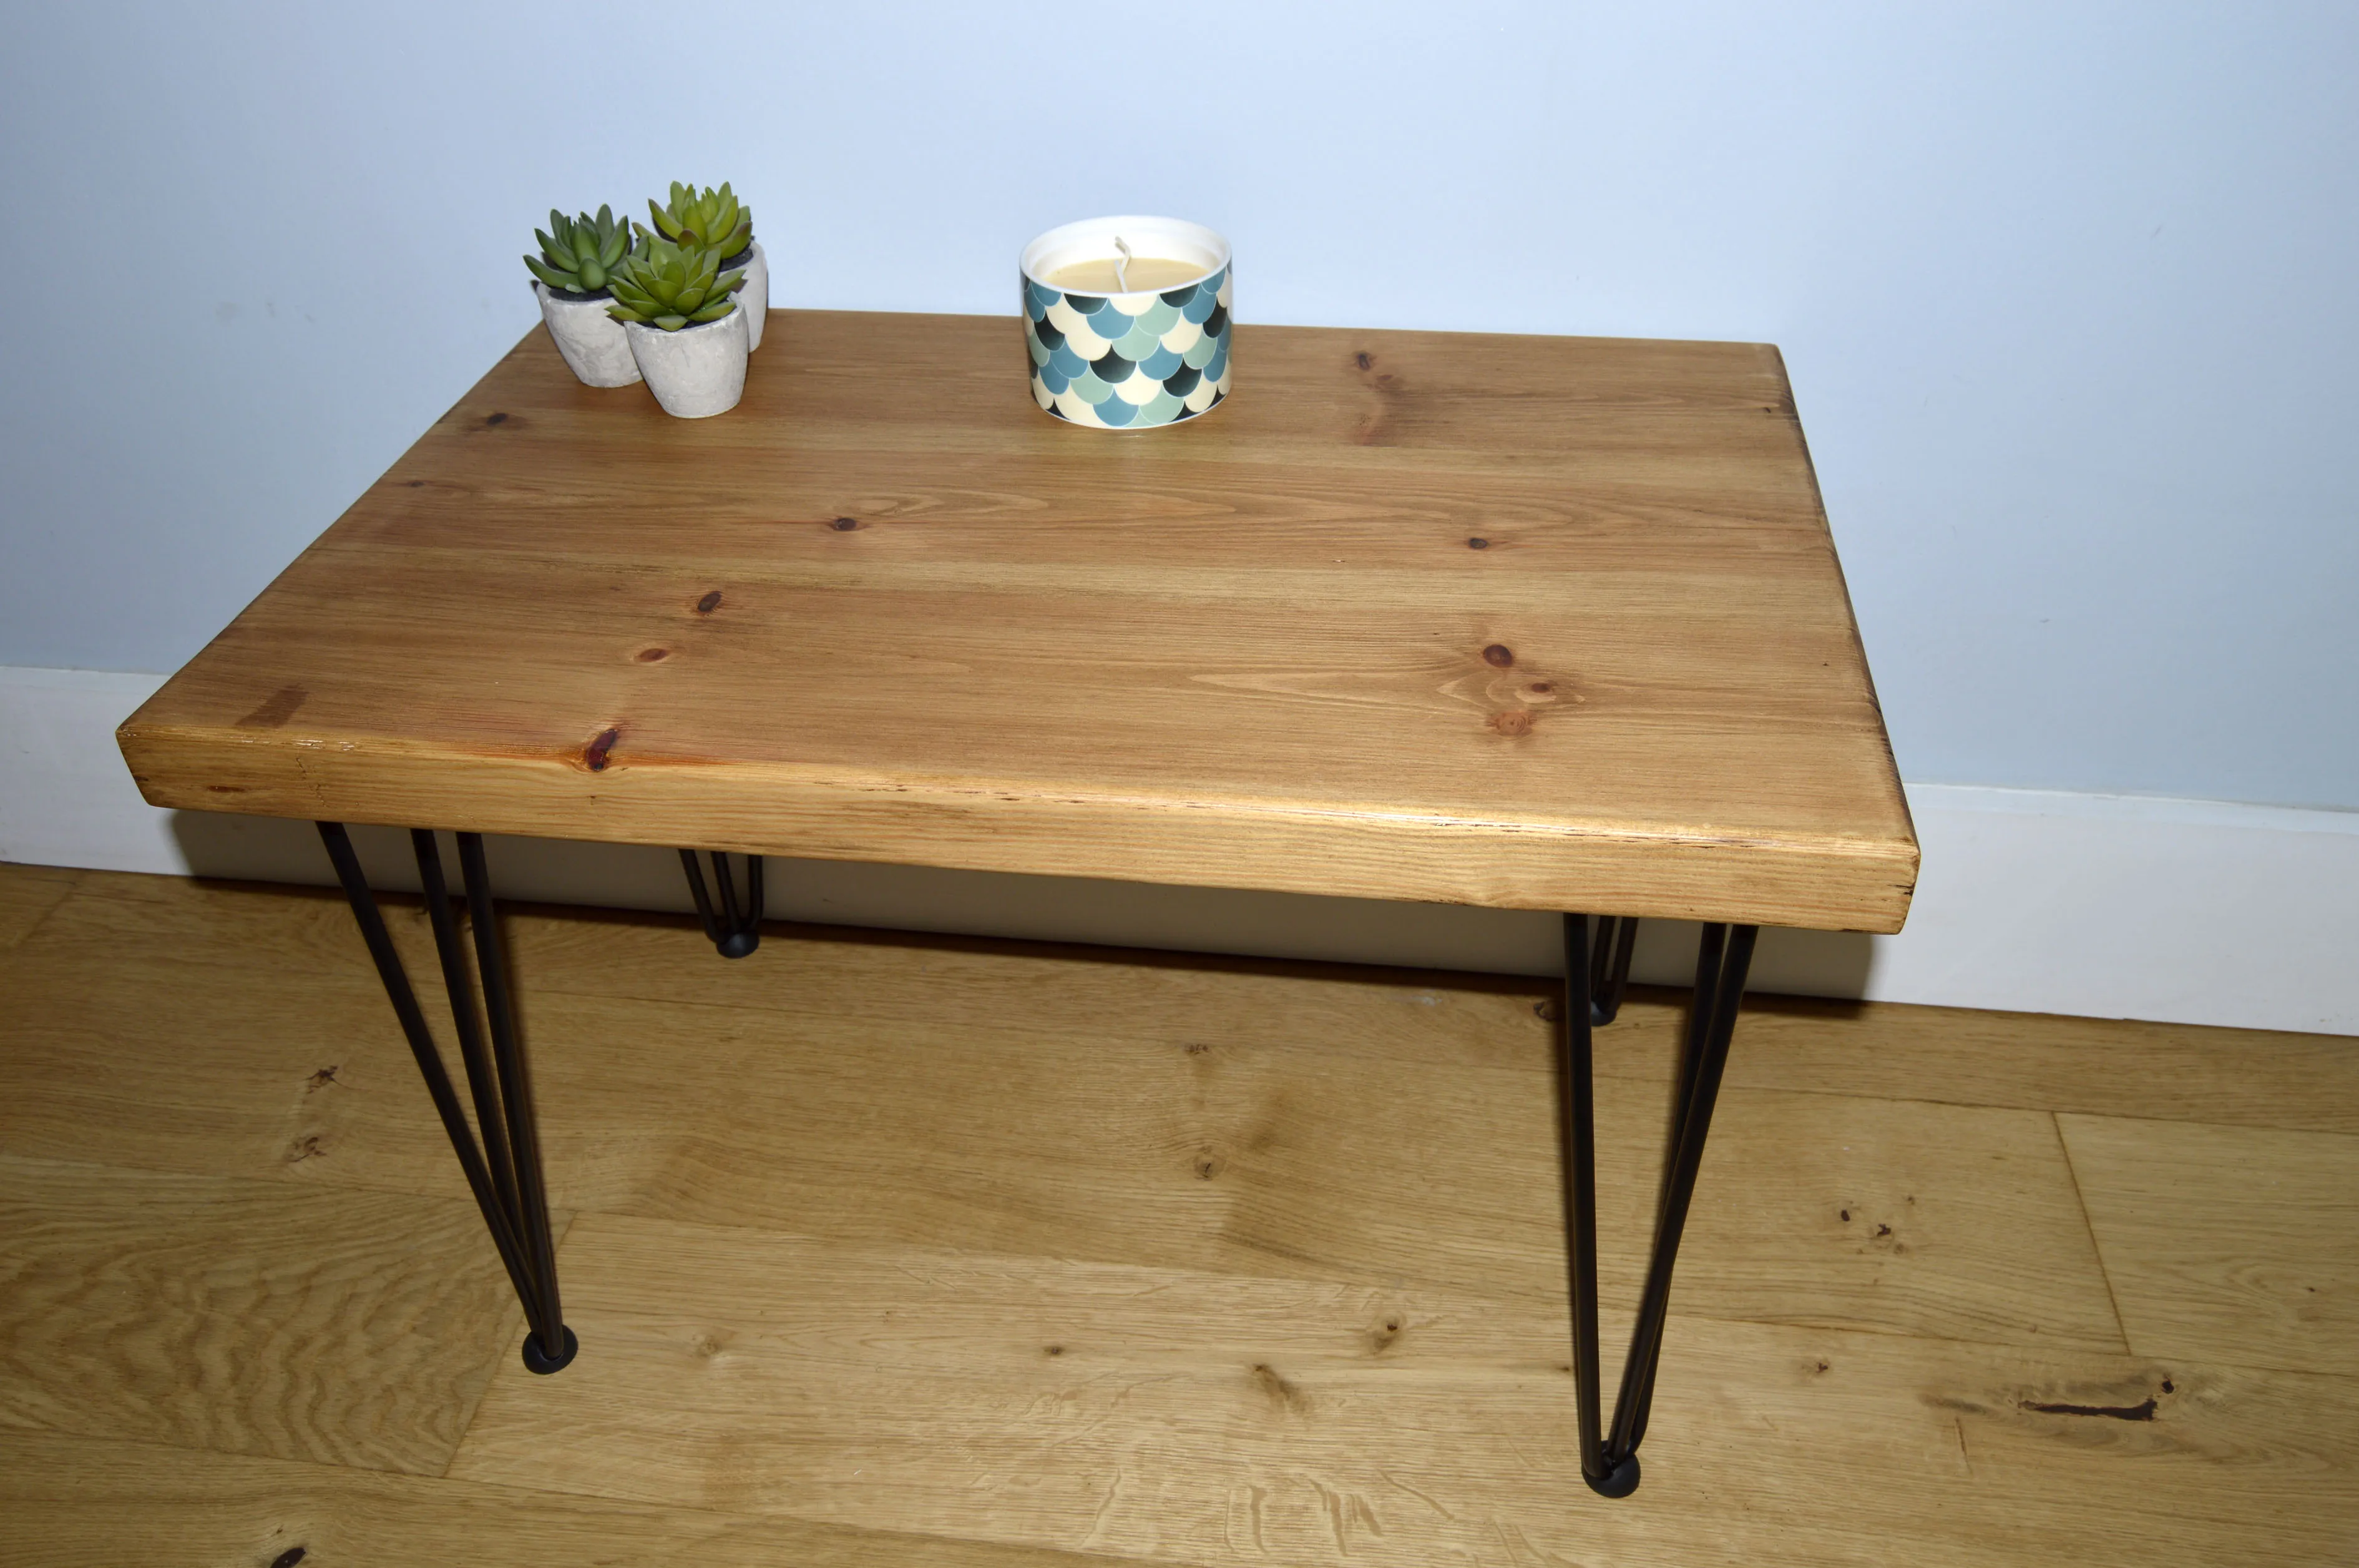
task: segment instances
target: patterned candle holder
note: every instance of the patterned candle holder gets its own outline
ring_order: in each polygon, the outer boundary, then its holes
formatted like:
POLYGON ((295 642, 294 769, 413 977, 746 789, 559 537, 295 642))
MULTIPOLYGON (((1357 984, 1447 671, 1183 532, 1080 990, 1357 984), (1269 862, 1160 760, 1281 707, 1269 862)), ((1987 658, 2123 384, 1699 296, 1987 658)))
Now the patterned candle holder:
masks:
POLYGON ((1033 398, 1043 410, 1074 424, 1101 428, 1138 430, 1182 422, 1208 411, 1226 397, 1230 385, 1231 251, 1225 238, 1203 226, 1166 218, 1126 216, 1090 220, 1049 231, 1027 246, 1020 260, 1033 398), (1112 282, 1118 238, 1129 250, 1124 282, 1133 266, 1161 286, 1124 290, 1112 282), (1101 270, 1108 280, 1103 289, 1079 287, 1071 274, 1101 270))

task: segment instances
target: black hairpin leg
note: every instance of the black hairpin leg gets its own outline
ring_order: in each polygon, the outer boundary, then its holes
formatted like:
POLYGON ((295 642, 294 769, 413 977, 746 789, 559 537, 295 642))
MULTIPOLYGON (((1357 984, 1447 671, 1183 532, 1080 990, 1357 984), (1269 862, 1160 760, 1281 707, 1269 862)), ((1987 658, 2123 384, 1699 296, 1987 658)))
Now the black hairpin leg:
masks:
POLYGON ((571 1362, 579 1347, 575 1334, 563 1324, 527 1065, 516 1028, 480 835, 457 834, 484 1001, 481 1017, 436 841, 431 831, 413 830, 411 836, 476 1121, 472 1130, 342 824, 322 821, 317 825, 420 1073, 527 1318, 529 1332, 522 1352, 526 1366, 536 1373, 554 1373, 571 1362))
POLYGON ((1594 1026, 1605 1026, 1614 1022, 1625 995, 1639 922, 1636 917, 1598 917, 1596 939, 1592 948, 1590 969, 1590 1016, 1594 1026))
POLYGON ((711 851, 715 892, 709 896, 695 851, 684 848, 679 851, 695 906, 707 935, 723 957, 745 957, 757 947, 764 904, 764 868, 761 855, 746 856, 745 897, 742 907, 738 904, 725 851, 711 851))
POLYGON ((1757 933, 1755 925, 1704 925, 1674 1108, 1669 1157, 1658 1212, 1654 1243, 1632 1342, 1608 1432, 1603 1416, 1597 1301, 1595 1141, 1591 1031, 1601 1011, 1595 998, 1595 980, 1606 975, 1612 989, 1602 1017, 1611 1019, 1626 976, 1635 922, 1601 921, 1596 945, 1590 943, 1586 916, 1566 915, 1563 925, 1567 993, 1564 1011, 1564 1162, 1581 1463, 1584 1481, 1603 1497, 1622 1498, 1636 1490, 1641 1477, 1636 1451, 1647 1429, 1678 1246, 1690 1206, 1757 933), (1610 968, 1601 962, 1610 940, 1615 952, 1610 968))

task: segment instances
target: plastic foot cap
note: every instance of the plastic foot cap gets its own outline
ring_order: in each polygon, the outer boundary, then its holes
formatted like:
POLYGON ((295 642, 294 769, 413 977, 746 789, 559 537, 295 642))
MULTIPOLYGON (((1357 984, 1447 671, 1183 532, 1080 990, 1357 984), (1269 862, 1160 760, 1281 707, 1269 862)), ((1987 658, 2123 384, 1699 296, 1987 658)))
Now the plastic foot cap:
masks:
POLYGON ((758 931, 751 929, 732 934, 716 943, 717 951, 725 958, 738 958, 750 955, 757 948, 759 942, 758 931))
POLYGON ((562 1353, 552 1359, 544 1353, 537 1336, 528 1335, 523 1346, 522 1356, 524 1363, 530 1372, 544 1375, 552 1374, 565 1368, 575 1357, 579 1350, 578 1339, 571 1327, 562 1327, 562 1353))
POLYGON ((1584 1470, 1583 1478, 1592 1490, 1603 1497, 1611 1498, 1627 1498, 1637 1489, 1640 1480, 1640 1467, 1637 1455, 1634 1453, 1613 1463, 1603 1476, 1591 1476, 1584 1470))

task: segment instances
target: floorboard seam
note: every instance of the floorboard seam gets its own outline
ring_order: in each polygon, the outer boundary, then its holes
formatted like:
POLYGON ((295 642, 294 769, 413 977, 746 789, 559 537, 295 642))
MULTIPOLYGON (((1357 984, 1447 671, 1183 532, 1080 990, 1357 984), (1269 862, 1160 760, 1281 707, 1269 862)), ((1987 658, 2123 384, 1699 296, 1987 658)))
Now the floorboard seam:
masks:
MULTIPOLYGON (((476 1393, 459 1427, 458 1433, 440 1469, 435 1475, 435 1479, 452 1480, 451 1472, 502 1369, 502 1364, 495 1362, 492 1372, 476 1393)), ((560 1264, 565 1244, 579 1211, 552 1209, 549 1217, 552 1232, 551 1253, 560 1264)), ((513 1311, 505 1329, 521 1348, 522 1337, 530 1333, 530 1325, 520 1303, 512 1303, 513 1311)), ((562 1276, 560 1272, 560 1301, 562 1276)))
POLYGON ((15 953, 28 944, 59 911, 82 894, 85 873, 76 871, 70 879, 67 891, 53 903, 22 933, 1 952, 15 953))
POLYGON ((2127 1337, 2125 1320, 2122 1314, 2101 1240, 2096 1232, 2083 1195, 2067 1140, 2063 1136, 2057 1112, 2049 1110, 2047 1116, 2074 1192, 2076 1204, 2083 1218, 2084 1227, 2104 1280, 2125 1355, 2136 1356, 2127 1337))

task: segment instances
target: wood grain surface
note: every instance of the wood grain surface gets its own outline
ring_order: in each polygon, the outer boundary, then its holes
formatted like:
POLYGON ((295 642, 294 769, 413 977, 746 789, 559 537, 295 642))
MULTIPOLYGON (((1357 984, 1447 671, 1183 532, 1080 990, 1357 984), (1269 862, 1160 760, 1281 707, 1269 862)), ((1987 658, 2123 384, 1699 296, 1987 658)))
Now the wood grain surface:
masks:
POLYGON ((893 1530, 832 1526, 776 1515, 736 1515, 679 1506, 614 1503, 521 1488, 27 1431, 0 1431, 0 1565, 54 1568, 61 1564, 168 1564, 179 1568, 395 1568, 398 1565, 456 1564, 555 1568, 1111 1568, 1121 1560, 893 1530))
POLYGON ((1046 418, 1028 401, 1010 319, 780 312, 736 412, 707 422, 667 419, 639 388, 601 392, 575 383, 537 329, 119 732, 147 799, 179 807, 1000 870, 1891 932, 1905 919, 1918 853, 1781 362, 1768 346, 1239 327, 1240 388, 1214 416, 1147 435, 1111 436, 1046 418))
MULTIPOLYGON (((572 1215, 559 1258, 582 1357, 554 1379, 524 1371, 520 1322, 342 903, 332 895, 87 872, 66 890, 0 866, 0 908, 47 902, 47 914, 0 954, 0 1564, 444 1563, 1084 1568, 1088 1563, 1671 1565, 2343 1563, 2359 1554, 2359 1403, 2349 1302, 2351 1135, 2359 1042, 2260 1034, 1910 1009, 1785 1005, 1745 1014, 1680 1269, 1643 1489, 1625 1504, 1598 1501, 1574 1477, 1545 988, 1523 980, 772 927, 752 958, 723 964, 683 922, 528 909, 508 915, 556 1190, 572 1215), (2244 1125, 2196 1119, 2208 1097, 2244 1125)), ((1650 992, 1598 1037, 1607 1335, 1625 1332, 1658 1165, 1677 1006, 1650 992)), ((421 912, 397 902, 391 925, 415 964, 427 958, 421 912)))
POLYGON ((2359 1139, 2316 1132, 2150 1122, 2067 1115, 2060 1118, 2093 1232, 2104 1249, 2129 1345, 2143 1354, 2188 1356, 2262 1367, 2291 1367, 2359 1376, 2359 1139), (2228 1173, 2223 1181, 2190 1182, 2190 1169, 2228 1173), (2321 1247, 2321 1237, 2340 1237, 2338 1245, 2321 1247))
POLYGON ((0 951, 13 946, 39 925, 54 907, 64 900, 80 877, 80 871, 57 868, 12 866, 7 876, 0 881, 0 951))
POLYGON ((519 1334, 522 1317, 472 1205, 353 1193, 308 1195, 266 1184, 22 1158, 0 1153, 0 1426, 32 1426, 92 1435, 151 1437, 191 1446, 434 1475, 443 1470, 497 1359, 519 1334))
MULTIPOLYGON (((1197 964, 820 931, 762 948, 762 962, 683 966, 684 926, 518 914, 509 921, 557 1203, 614 1214, 925 1245, 1082 1251, 1088 1259, 1331 1280, 1384 1277, 1562 1302, 1553 1028, 1530 981, 1245 965, 1209 989, 1197 964), (694 1019, 694 1062, 615 1045, 676 1037, 694 1019), (737 1151, 790 1139, 792 1161, 744 1162, 737 1151), (1373 1193, 1338 1173, 1393 1171, 1373 1193), (950 1015, 960 1048, 938 1048, 950 1015)), ((162 879, 106 879, 46 926, 21 989, 24 1051, 0 1059, 0 1144, 71 1160, 93 1123, 136 1129, 117 1160, 158 1168, 467 1198, 342 901, 332 895, 267 899, 162 879), (149 993, 108 986, 100 933, 176 957, 168 1022, 149 993), (266 973, 289 1020, 259 1035, 251 1018, 253 977, 266 973), (169 1053, 125 1057, 113 1043, 144 1029, 171 1041, 169 1053)), ((2111 1303, 2047 1112, 1848 1096, 1820 1079, 1812 1091, 1728 1087, 1705 1168, 1679 1284, 1683 1311, 2003 1342, 2121 1347, 2111 1303)), ((1603 1280, 1635 1293, 1644 1267, 1675 1058, 1675 1006, 1649 1000, 1599 1039, 1603 1280)), ((433 962, 415 905, 392 919, 418 975, 433 962)))
MULTIPOLYGON (((600 1218, 581 1223, 569 1251, 579 1329, 607 1354, 586 1376, 551 1387, 504 1365, 451 1465, 452 1476, 536 1490, 906 1529, 1065 1550, 1212 1563, 2129 1563, 2165 1497, 2180 1561, 2234 1561, 2262 1541, 2267 1561, 2332 1562, 2359 1519, 2359 1415, 2340 1401, 2351 1381, 2110 1353, 1682 1318, 1673 1324, 1644 1455, 1647 1479, 1629 1508, 1599 1507, 1579 1483, 1561 1304, 1369 1280, 1345 1285, 943 1249, 863 1248, 763 1232, 600 1218)), ((1619 1345, 1628 1319, 1611 1314, 1605 1331, 1619 1345)))

